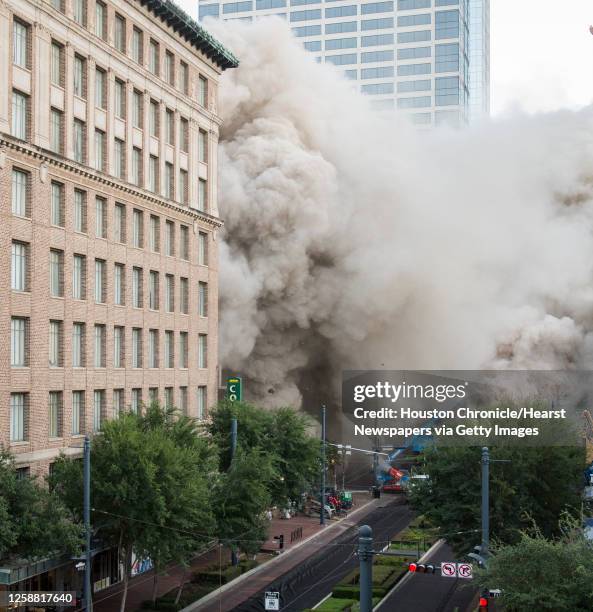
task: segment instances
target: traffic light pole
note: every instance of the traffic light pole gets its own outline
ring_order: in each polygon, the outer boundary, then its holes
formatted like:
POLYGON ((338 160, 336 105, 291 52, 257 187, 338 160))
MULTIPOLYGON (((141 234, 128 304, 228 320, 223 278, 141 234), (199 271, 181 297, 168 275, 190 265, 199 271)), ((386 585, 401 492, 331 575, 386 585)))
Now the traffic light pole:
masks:
POLYGON ((482 466, 482 503, 481 511, 482 517, 482 536, 481 549, 480 553, 483 558, 487 560, 489 548, 489 471, 490 459, 488 447, 482 447, 482 454, 481 462, 482 466))
MULTIPOLYGON (((232 418, 231 421, 231 465, 232 463, 236 452, 237 442, 237 418, 232 418)), ((238 563, 238 557, 236 552, 233 548, 231 555, 232 555, 232 565, 237 567, 238 563)))
POLYGON ((372 528, 368 525, 364 525, 359 528, 359 547, 358 551, 360 563, 360 612, 372 612, 373 607, 372 596, 372 576, 373 546, 372 528))
POLYGON ((322 443, 321 448, 322 461, 321 470, 321 488, 320 501, 321 505, 320 512, 320 525, 325 525, 325 502, 326 496, 325 492, 326 484, 325 479, 326 481, 326 408, 323 404, 321 408, 321 439, 322 443))
POLYGON ((91 578, 92 567, 91 544, 90 498, 90 441, 88 436, 85 436, 83 450, 83 514, 85 537, 85 564, 84 587, 84 604, 86 612, 92 612, 92 601, 91 578))

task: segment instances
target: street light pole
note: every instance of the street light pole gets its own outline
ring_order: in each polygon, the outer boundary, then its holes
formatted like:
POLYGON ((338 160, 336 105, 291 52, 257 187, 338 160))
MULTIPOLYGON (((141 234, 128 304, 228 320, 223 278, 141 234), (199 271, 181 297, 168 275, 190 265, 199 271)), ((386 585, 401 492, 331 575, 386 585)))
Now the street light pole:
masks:
POLYGON ((322 457, 321 474, 321 491, 320 500, 321 504, 320 515, 320 525, 325 525, 325 500, 326 496, 325 491, 326 483, 325 485, 326 475, 326 407, 322 404, 321 411, 321 419, 322 423, 321 436, 322 445, 321 452, 322 457))
POLYGON ((372 529, 369 525, 364 525, 359 528, 359 549, 358 551, 360 563, 360 577, 359 581, 360 587, 360 612, 372 612, 373 607, 372 596, 372 571, 373 549, 373 534, 372 529))
POLYGON ((83 516, 84 524, 86 549, 85 554, 84 602, 85 608, 87 612, 92 612, 92 601, 91 578, 92 567, 91 544, 90 498, 90 440, 88 436, 85 436, 83 450, 84 473, 83 494, 83 516))
POLYGON ((482 532, 481 555, 485 560, 488 556, 489 542, 489 469, 490 459, 488 447, 482 447, 482 454, 481 462, 482 466, 482 506, 481 510, 482 516, 482 532))
MULTIPOLYGON (((232 464, 236 452, 237 444, 237 431, 238 427, 237 422, 237 417, 231 419, 231 464, 232 464)), ((238 566, 238 557, 236 551, 233 549, 231 553, 232 557, 231 561, 233 566, 238 566)))

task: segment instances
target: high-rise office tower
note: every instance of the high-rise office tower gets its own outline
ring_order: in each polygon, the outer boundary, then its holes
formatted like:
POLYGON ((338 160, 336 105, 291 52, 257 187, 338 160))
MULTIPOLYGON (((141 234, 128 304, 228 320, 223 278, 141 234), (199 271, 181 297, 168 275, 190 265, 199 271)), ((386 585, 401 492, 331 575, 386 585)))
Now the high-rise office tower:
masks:
POLYGON ((426 125, 446 123, 462 125, 478 114, 477 109, 488 112, 489 103, 489 0, 387 0, 381 1, 353 0, 250 0, 227 2, 220 0, 199 0, 199 20, 211 17, 227 20, 237 19, 251 21, 274 15, 287 20, 293 33, 320 62, 330 63, 342 69, 346 77, 356 82, 362 93, 372 96, 372 106, 385 109, 396 108, 409 113, 415 123, 426 125))

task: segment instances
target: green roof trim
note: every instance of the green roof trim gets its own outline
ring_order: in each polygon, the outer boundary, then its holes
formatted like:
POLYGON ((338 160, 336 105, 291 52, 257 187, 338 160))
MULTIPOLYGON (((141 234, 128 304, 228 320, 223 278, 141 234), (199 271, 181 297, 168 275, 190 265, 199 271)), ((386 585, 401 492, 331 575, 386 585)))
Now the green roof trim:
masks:
POLYGON ((223 69, 234 68, 239 65, 238 59, 196 21, 171 0, 139 0, 140 4, 147 7, 176 31, 196 48, 202 52, 223 69))

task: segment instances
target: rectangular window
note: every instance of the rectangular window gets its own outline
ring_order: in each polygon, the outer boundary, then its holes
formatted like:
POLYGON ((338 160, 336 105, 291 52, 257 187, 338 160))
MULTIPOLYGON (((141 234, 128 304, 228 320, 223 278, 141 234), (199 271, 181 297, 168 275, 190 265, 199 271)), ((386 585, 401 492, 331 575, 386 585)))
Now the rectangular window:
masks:
POLYGON ((13 61, 14 65, 24 68, 29 68, 29 26, 22 22, 14 18, 13 25, 13 61))
POLYGON ((206 417, 207 404, 207 390, 206 386, 198 386, 197 391, 197 419, 202 420, 206 417))
POLYGON ((174 312, 174 301, 175 289, 174 276, 171 274, 167 274, 165 277, 166 286, 165 284, 165 297, 166 299, 165 304, 165 308, 166 312, 174 312))
POLYGON ((95 324, 94 329, 94 368, 104 368, 106 364, 106 353, 105 349, 106 337, 106 332, 105 325, 99 324, 95 324))
POLYGON ((50 112, 50 150, 58 154, 63 154, 63 113, 56 109, 52 108, 50 112))
POLYGON ((125 119, 126 115, 126 92, 125 83, 119 79, 115 79, 114 94, 114 108, 116 117, 123 119, 125 119))
POLYGON ((101 238, 106 238, 107 223, 106 210, 106 202, 104 198, 97 196, 95 202, 96 200, 95 215, 95 233, 96 237, 101 238))
POLYGON ((208 161, 208 136, 206 130, 199 130, 198 137, 198 157, 200 162, 207 163, 208 161))
POLYGON ((21 170, 13 169, 12 171, 11 190, 11 204, 12 214, 17 216, 26 217, 30 216, 29 211, 29 174, 21 170))
POLYGON ((180 230, 180 255, 181 259, 185 260, 189 260, 189 230, 188 226, 180 225, 179 232, 180 230))
POLYGON ((398 16, 397 23, 398 27, 406 27, 422 25, 427 25, 431 24, 431 13, 423 13, 425 14, 408 15, 398 16))
POLYGON ((86 26, 87 17, 86 4, 86 0, 73 0, 73 15, 74 19, 79 25, 86 26))
POLYGON ((114 207, 114 241, 120 243, 126 243, 126 210, 125 205, 120 203, 116 203, 114 207))
POLYGON ((107 9, 105 5, 101 2, 97 1, 95 5, 95 35, 104 40, 107 38, 107 9))
POLYGON ((114 41, 115 47, 119 52, 124 53, 126 52, 126 25, 125 18, 116 13, 114 23, 114 41))
POLYGON ((392 13, 394 9, 394 5, 393 1, 386 1, 382 2, 377 2, 366 4, 361 5, 361 14, 367 14, 380 13, 387 12, 392 13))
POLYGON ((96 129, 95 132, 95 169, 99 171, 104 171, 105 167, 105 134, 103 131, 96 129))
POLYGON ((378 66, 380 67, 369 68, 361 70, 361 79, 366 80, 366 79, 387 78, 394 76, 394 70, 393 66, 378 66))
POLYGON ((81 121, 77 119, 74 119, 73 124, 73 156, 75 161, 79 163, 84 163, 85 155, 85 124, 81 121))
POLYGON ((149 332, 149 344, 148 348, 149 356, 149 363, 148 368, 158 368, 159 355, 158 344, 158 330, 152 329, 149 332))
POLYGON ((185 62, 181 61, 180 64, 179 84, 179 88, 184 94, 188 95, 189 91, 189 67, 185 62))
POLYGON ((94 390, 93 415, 93 431, 97 432, 101 431, 101 426, 104 414, 105 408, 105 390, 94 390))
POLYGON ((179 192, 178 201, 187 206, 189 200, 188 181, 188 174, 186 170, 181 169, 179 176, 179 192))
MULTIPOLYGON (((321 19, 321 9, 310 9, 312 10, 295 11, 290 13, 290 22, 306 21, 310 21, 314 20, 321 19)), ((337 16, 342 16, 340 15, 329 15, 326 9, 326 17, 337 16)), ((344 15, 349 14, 357 14, 355 13, 344 13, 344 15)))
POLYGON ((86 257, 83 255, 75 254, 73 258, 72 293, 74 299, 83 300, 86 296, 86 257))
POLYGON ((139 64, 143 64, 143 32, 134 26, 132 38, 132 58, 139 64))
POLYGON ((142 368, 142 330, 139 328, 132 328, 132 368, 142 368))
POLYGON ((125 331, 124 327, 120 326, 114 326, 114 343, 113 366, 115 368, 120 368, 124 367, 124 363, 125 331))
POLYGON ((199 282, 198 287, 198 312, 199 316, 206 317, 208 316, 208 286, 206 282, 199 282))
POLYGON ((138 308, 142 308, 143 302, 143 279, 142 268, 134 267, 132 271, 132 306, 138 308))
POLYGON ((86 233, 86 220, 87 216, 86 211, 86 193, 80 190, 76 189, 74 191, 74 219, 73 223, 75 232, 86 233))
POLYGON ((84 422, 84 407, 85 391, 72 391, 72 435, 81 435, 81 427, 84 422))
POLYGON ((63 297, 63 271, 64 267, 63 262, 63 251, 52 249, 50 251, 49 275, 50 287, 50 295, 53 297, 63 297))
POLYGON ((134 210, 133 213, 133 246, 137 248, 143 248, 143 215, 142 211, 134 210))
POLYGON ((435 80, 435 106, 443 106, 460 105, 460 83, 458 75, 453 77, 437 77, 435 80))
POLYGON ((124 264, 118 263, 114 263, 114 304, 122 306, 125 305, 125 268, 124 264))
POLYGON ((105 109, 106 105, 106 97, 107 92, 106 87, 106 75, 105 71, 99 68, 96 68, 95 73, 95 104, 97 108, 105 109))
POLYGON ((188 152, 189 146, 189 124, 188 120, 184 118, 180 118, 179 128, 180 134, 179 142, 181 151, 188 152))
MULTIPOLYGON (((357 15, 357 5, 348 5, 350 6, 345 6, 325 9, 325 17, 328 18, 351 16, 357 15)), ((307 11, 310 12, 316 12, 314 11, 307 11)))
POLYGON ((198 102, 202 107, 207 108, 208 104, 208 81, 206 77, 200 75, 198 85, 199 85, 198 90, 198 102))
POLYGON ((168 199, 173 199, 174 183, 174 171, 172 163, 166 162, 165 165, 164 190, 164 196, 168 199))
POLYGON ((180 312, 184 314, 189 314, 189 284, 187 278, 181 277, 180 280, 180 312))
POLYGON ((421 64, 412 64, 402 65, 398 66, 397 71, 398 76, 411 76, 429 74, 431 73, 431 63, 423 63, 421 64))
POLYGON ((409 93, 421 91, 431 91, 432 87, 432 83, 430 79, 425 79, 421 80, 414 80, 402 81, 397 84, 397 93, 409 93))
POLYGON ((419 31, 414 31, 402 32, 398 33, 397 38, 397 42, 401 44, 408 43, 422 42, 431 40, 431 30, 421 30, 419 31))
POLYGON ((344 38, 332 39, 326 40, 325 45, 325 50, 332 50, 343 49, 356 48, 357 44, 357 40, 356 36, 351 38, 344 38))
POLYGON ((11 393, 10 400, 10 442, 20 442, 26 440, 26 425, 27 417, 28 397, 28 393, 11 393))
POLYGON ((165 387, 165 406, 167 409, 171 409, 174 407, 173 388, 171 387, 165 387))
POLYGON ((431 7, 431 0, 398 0, 398 10, 402 11, 407 10, 411 10, 429 8, 431 7))
MULTIPOLYGON (((353 21, 349 22, 342 22, 326 24, 325 27, 325 34, 333 34, 353 32, 357 32, 357 22, 353 21)), ((364 26, 365 21, 363 24, 363 29, 365 29, 364 26)))
POLYGON ((451 38, 458 38, 460 33, 460 14, 458 9, 453 10, 437 11, 435 14, 435 38, 436 40, 451 38))
POLYGON ((208 265, 208 234, 204 232, 199 232, 198 237, 198 264, 206 266, 208 265))
POLYGON ((167 220, 165 224, 165 242, 164 247, 165 255, 171 256, 175 256, 175 224, 171 221, 167 220))
POLYGON ((185 370, 188 366, 188 332, 180 332, 179 341, 179 367, 185 370))
POLYGON ((28 253, 29 247, 27 243, 12 241, 11 260, 11 289, 17 291, 28 291, 28 253))
POLYGON ((377 34, 379 35, 361 36, 361 46, 364 47, 372 46, 389 45, 394 43, 394 34, 377 34))
POLYGON ((131 395, 131 412, 134 414, 139 414, 141 409, 142 403, 142 390, 139 388, 133 388, 131 395))
POLYGON ((49 394, 49 413, 48 432, 50 438, 57 438, 62 436, 62 416, 63 400, 61 391, 51 391, 49 394))
POLYGON ((12 96, 12 123, 11 127, 12 131, 12 135, 16 138, 23 140, 27 140, 28 136, 28 96, 19 92, 14 89, 12 96))
POLYGON ((198 368, 207 368, 207 334, 199 334, 198 339, 198 368))
POLYGON ((160 225, 159 218, 151 214, 150 221, 150 250, 154 252, 160 252, 160 225))
POLYGON ((292 28, 292 32, 294 36, 299 37, 314 36, 321 35, 321 25, 310 25, 308 26, 304 26, 292 28))
POLYGON ((174 86, 175 82, 175 74, 174 65, 175 67, 174 55, 170 52, 166 50, 165 57, 165 72, 164 79, 169 85, 174 86))
POLYGON ((432 50, 430 46, 423 47, 407 48, 402 48, 398 49, 397 56, 399 60, 415 59, 422 58, 431 57, 432 53, 432 50))
POLYGON ((394 50, 381 50, 383 51, 365 52, 361 54, 361 59, 362 63, 368 63, 388 61, 394 61, 394 50))
POLYGON ((86 98, 86 63, 85 59, 78 55, 75 55, 74 62, 74 95, 75 95, 81 98, 86 98))
POLYGON ((158 310, 159 306, 159 273, 155 271, 150 271, 149 276, 149 308, 153 310, 158 310))
POLYGON ((425 108, 431 106, 432 102, 431 96, 422 96, 418 97, 401 98, 397 100, 398 108, 404 109, 417 108, 425 108))
POLYGON ((150 40, 149 55, 149 69, 154 75, 159 76, 159 43, 152 39, 150 40))
POLYGON ((64 226, 65 207, 64 198, 64 187, 61 183, 53 182, 51 184, 51 224, 55 226, 62 227, 64 226))
POLYGON ((149 390, 149 400, 151 404, 158 402, 158 387, 150 387, 149 390))
POLYGON ((159 137, 159 106, 157 101, 151 100, 149 106, 149 132, 151 136, 155 137, 159 137))
POLYGON ((11 367, 27 367, 29 363, 28 354, 28 318, 20 317, 11 317, 11 367))
POLYGON ((357 63, 357 53, 352 54, 330 55, 325 57, 325 62, 335 65, 346 65, 353 64, 357 63))
POLYGON ((141 128, 143 127, 143 96, 141 92, 134 90, 133 93, 133 116, 132 118, 134 127, 141 128))
POLYGON ((62 325, 62 321, 50 321, 49 330, 49 367, 63 367, 63 356, 62 325))
POLYGON ((114 143, 114 165, 113 172, 114 176, 120 179, 125 179, 125 144, 122 140, 115 138, 114 143))
POLYGON ((460 64, 460 52, 459 43, 449 43, 445 44, 439 44, 435 45, 435 72, 439 73, 448 72, 458 72, 460 64))
POLYGON ((182 415, 188 415, 187 409, 188 409, 187 401, 188 397, 188 393, 187 386, 180 386, 179 389, 179 401, 178 408, 182 415))
POLYGON ((64 49, 62 45, 52 40, 51 49, 51 67, 50 76, 52 84, 60 87, 64 87, 64 49))
POLYGON ((171 109, 166 109, 166 143, 170 145, 175 145, 174 113, 171 109))
POLYGON ((105 303, 106 299, 106 261, 99 259, 95 259, 95 303, 105 303))
POLYGON ((86 362, 85 339, 85 324, 80 322, 73 323, 72 338, 72 367, 85 367, 86 362))
POLYGON ((198 184, 198 210, 203 212, 207 212, 207 182, 203 179, 199 179, 198 184))
POLYGON ((149 166, 148 185, 148 189, 154 193, 158 193, 159 175, 159 161, 156 156, 150 155, 149 158, 149 166))
POLYGON ((132 183, 137 186, 141 186, 142 182, 142 151, 134 146, 132 157, 132 183))
POLYGON ((125 407, 124 402, 124 389, 113 389, 113 418, 118 419, 123 412, 125 407))

